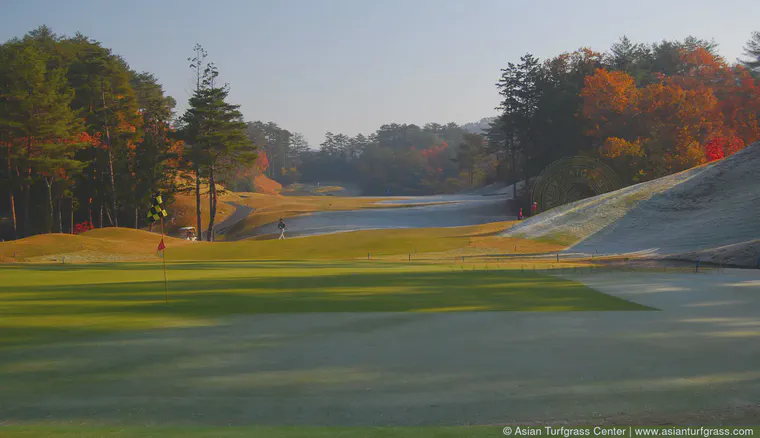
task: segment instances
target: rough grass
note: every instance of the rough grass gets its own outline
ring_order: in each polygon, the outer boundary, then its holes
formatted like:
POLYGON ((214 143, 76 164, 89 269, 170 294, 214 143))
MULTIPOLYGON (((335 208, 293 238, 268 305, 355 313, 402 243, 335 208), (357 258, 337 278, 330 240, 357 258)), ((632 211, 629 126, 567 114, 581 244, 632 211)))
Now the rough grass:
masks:
MULTIPOLYGON (((129 260, 156 259, 156 248, 160 239, 159 235, 145 231, 122 228, 104 228, 90 231, 81 235, 59 234, 51 234, 39 235, 14 241, 0 243, 0 262, 28 262, 45 261, 49 262, 102 261, 124 261, 129 260)), ((166 245, 176 248, 189 244, 190 242, 165 236, 166 245)))
POLYGON ((343 187, 335 186, 324 186, 316 189, 317 194, 318 193, 324 193, 339 192, 341 191, 345 189, 343 187))
POLYGON ((282 185, 280 183, 269 178, 263 174, 258 174, 253 177, 253 184, 255 189, 257 193, 260 193, 272 195, 278 195, 282 189, 282 185))
POLYGON ((169 301, 166 305, 162 268, 160 263, 145 263, 82 265, 0 265, 0 346, 27 345, 78 335, 119 331, 215 325, 219 318, 231 315, 269 313, 339 312, 546 311, 610 310, 633 310, 645 308, 595 291, 575 282, 537 273, 498 269, 493 264, 487 272, 484 265, 461 266, 454 264, 390 263, 375 261, 357 262, 180 262, 168 264, 169 301))

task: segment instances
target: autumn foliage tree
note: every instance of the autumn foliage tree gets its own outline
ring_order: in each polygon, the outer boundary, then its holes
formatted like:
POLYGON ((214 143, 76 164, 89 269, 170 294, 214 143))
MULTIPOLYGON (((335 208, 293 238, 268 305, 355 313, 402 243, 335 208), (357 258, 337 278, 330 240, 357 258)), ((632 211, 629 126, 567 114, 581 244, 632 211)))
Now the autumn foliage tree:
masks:
POLYGON ((508 183, 534 178, 553 161, 576 155, 596 157, 610 164, 625 183, 631 184, 669 174, 700 164, 725 157, 760 139, 760 89, 756 59, 760 53, 760 38, 756 32, 745 48, 746 59, 743 64, 730 64, 718 55, 716 43, 689 37, 679 41, 663 41, 652 44, 635 43, 624 36, 604 54, 584 48, 541 61, 528 54, 522 57, 519 63, 508 63, 497 85, 502 101, 500 107, 501 114, 487 132, 488 149, 496 152, 499 160, 497 174, 508 183))
POLYGON ((21 38, 14 38, 0 45, 0 141, 2 161, 0 183, 5 194, 0 212, 8 212, 11 219, 10 232, 1 233, 3 238, 13 238, 43 232, 74 232, 76 223, 94 223, 96 227, 126 225, 138 227, 145 224, 144 213, 149 205, 149 194, 156 190, 172 191, 172 169, 177 167, 183 145, 170 139, 173 100, 165 95, 153 76, 132 71, 126 61, 97 42, 79 34, 72 37, 60 37, 43 25, 21 38))
POLYGON ((637 86, 634 77, 623 71, 611 71, 601 67, 585 79, 585 85, 580 95, 583 99, 582 116, 591 122, 588 134, 602 157, 609 159, 634 182, 662 176, 730 155, 760 137, 758 96, 760 86, 743 67, 729 65, 721 58, 701 46, 690 50, 680 50, 681 67, 672 75, 659 74, 655 83, 637 86))

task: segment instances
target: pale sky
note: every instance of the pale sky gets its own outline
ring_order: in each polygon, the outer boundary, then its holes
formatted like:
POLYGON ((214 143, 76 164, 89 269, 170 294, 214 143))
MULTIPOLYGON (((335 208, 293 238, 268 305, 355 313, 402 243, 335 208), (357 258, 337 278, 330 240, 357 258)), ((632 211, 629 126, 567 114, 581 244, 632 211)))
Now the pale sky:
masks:
POLYGON ((504 66, 529 51, 542 59, 585 46, 604 52, 623 34, 640 43, 691 36, 717 41, 719 52, 731 62, 740 56, 752 31, 760 31, 760 0, 631 0, 627 1, 583 0, 230 0, 203 1, 189 0, 0 0, 0 40, 5 41, 46 23, 58 34, 71 35, 79 31, 123 56, 134 70, 153 72, 183 111, 190 93, 192 74, 187 61, 196 42, 203 45, 220 71, 220 78, 231 85, 231 102, 240 104, 247 120, 274 121, 287 130, 303 133, 314 147, 323 140, 325 131, 369 134, 385 123, 470 122, 494 115, 499 99, 495 84, 504 66))

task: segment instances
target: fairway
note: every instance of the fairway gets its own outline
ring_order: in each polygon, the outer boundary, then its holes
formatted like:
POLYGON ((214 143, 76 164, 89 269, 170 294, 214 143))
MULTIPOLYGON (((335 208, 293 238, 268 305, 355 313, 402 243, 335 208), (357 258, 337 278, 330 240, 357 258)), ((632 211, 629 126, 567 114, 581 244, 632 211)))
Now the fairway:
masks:
POLYGON ((489 267, 487 272, 485 265, 438 265, 407 263, 363 262, 231 262, 178 262, 168 264, 169 304, 165 303, 165 295, 161 265, 156 263, 0 266, 3 283, 0 287, 0 347, 52 341, 74 335, 93 334, 123 330, 138 330, 215 325, 223 317, 231 315, 270 313, 337 312, 413 312, 635 310, 645 307, 597 292, 575 282, 535 273, 489 267))

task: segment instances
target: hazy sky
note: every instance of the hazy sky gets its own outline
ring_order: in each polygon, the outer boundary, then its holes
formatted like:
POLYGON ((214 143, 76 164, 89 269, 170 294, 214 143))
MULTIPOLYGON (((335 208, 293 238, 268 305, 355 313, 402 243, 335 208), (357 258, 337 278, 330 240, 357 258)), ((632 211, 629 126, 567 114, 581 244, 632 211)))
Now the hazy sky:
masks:
POLYGON ((187 60, 196 41, 203 45, 220 71, 220 78, 231 85, 231 101, 240 104, 247 120, 273 121, 289 130, 303 133, 314 147, 323 140, 325 132, 371 133, 384 123, 469 122, 492 115, 500 99, 494 86, 502 67, 529 51, 542 59, 585 46, 604 52, 622 35, 641 42, 685 38, 688 34, 718 42, 720 54, 733 62, 754 30, 760 31, 760 0, 625 0, 560 0, 556 1, 524 0, 229 0, 204 1, 186 0, 0 0, 0 40, 5 41, 47 23, 57 34, 72 35, 78 30, 124 56, 134 70, 154 72, 168 93, 177 99, 180 111, 186 107, 192 76, 187 60))

